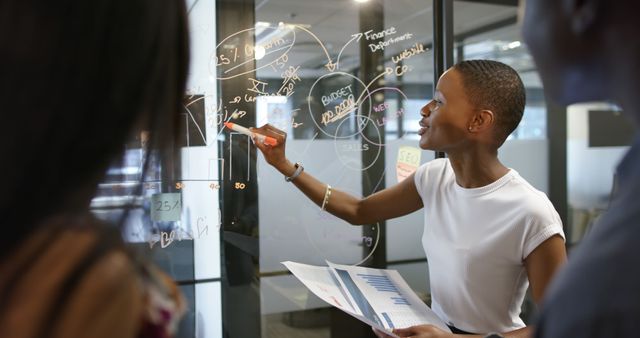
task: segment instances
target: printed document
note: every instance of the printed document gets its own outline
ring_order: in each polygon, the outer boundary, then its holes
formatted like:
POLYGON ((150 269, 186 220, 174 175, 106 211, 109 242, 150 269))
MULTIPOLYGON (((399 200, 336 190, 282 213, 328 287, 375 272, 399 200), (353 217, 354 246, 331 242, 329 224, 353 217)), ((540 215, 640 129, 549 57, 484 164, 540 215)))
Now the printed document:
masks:
POLYGON ((342 310, 369 325, 396 337, 391 331, 395 328, 404 328, 416 325, 431 324, 447 332, 451 332, 448 327, 411 289, 396 270, 377 269, 364 267, 339 265, 328 262, 329 266, 325 267, 309 265, 288 261, 282 263, 313 293, 326 302, 342 310))

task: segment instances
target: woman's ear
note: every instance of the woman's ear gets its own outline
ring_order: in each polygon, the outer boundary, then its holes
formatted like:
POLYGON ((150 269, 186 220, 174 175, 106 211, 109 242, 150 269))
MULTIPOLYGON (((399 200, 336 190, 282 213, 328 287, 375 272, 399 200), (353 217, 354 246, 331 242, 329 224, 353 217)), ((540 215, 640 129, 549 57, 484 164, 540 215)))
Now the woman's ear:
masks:
POLYGON ((495 123, 495 117, 494 113, 490 110, 479 110, 474 113, 473 117, 469 126, 468 127, 468 132, 479 132, 487 130, 491 128, 495 123))

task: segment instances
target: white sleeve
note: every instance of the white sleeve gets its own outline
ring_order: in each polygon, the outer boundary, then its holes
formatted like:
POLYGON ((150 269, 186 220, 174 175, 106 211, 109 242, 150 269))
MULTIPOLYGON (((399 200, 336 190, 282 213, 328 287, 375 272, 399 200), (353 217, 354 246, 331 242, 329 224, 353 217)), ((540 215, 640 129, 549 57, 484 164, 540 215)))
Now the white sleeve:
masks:
POLYGON ((420 196, 423 201, 425 200, 425 189, 428 176, 428 170, 430 163, 431 162, 429 162, 422 164, 415 172, 414 178, 414 182, 416 186, 416 189, 420 196))
POLYGON ((448 163, 448 159, 442 158, 432 160, 421 165, 415 172, 414 181, 417 190, 422 200, 426 201, 433 197, 440 192, 437 190, 441 188, 432 180, 439 179, 443 175, 443 171, 446 170, 448 163))
POLYGON ((526 259, 527 256, 541 244, 548 239, 555 235, 560 235, 566 241, 561 219, 551 203, 545 196, 546 207, 540 208, 541 210, 533 212, 528 222, 526 231, 525 232, 525 238, 522 255, 522 260, 526 259))

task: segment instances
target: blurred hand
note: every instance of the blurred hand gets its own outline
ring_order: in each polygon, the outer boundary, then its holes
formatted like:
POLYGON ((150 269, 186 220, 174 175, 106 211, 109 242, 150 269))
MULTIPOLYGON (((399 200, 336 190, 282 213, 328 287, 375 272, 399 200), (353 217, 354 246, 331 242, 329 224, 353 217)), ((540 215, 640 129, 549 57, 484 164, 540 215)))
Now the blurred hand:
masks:
POLYGON ((451 338, 457 336, 455 335, 444 331, 435 326, 431 325, 420 325, 402 329, 394 329, 393 333, 401 337, 429 338, 451 338))
POLYGON ((393 337, 389 335, 384 332, 377 329, 373 327, 372 328, 372 329, 375 335, 379 338, 393 338, 393 337))
POLYGON ((251 131, 256 133, 275 138, 279 143, 275 146, 271 146, 258 141, 257 138, 253 140, 255 145, 262 153, 265 158, 266 162, 278 169, 286 166, 288 162, 285 153, 286 133, 283 131, 276 128, 269 124, 266 124, 258 128, 250 128, 251 131))

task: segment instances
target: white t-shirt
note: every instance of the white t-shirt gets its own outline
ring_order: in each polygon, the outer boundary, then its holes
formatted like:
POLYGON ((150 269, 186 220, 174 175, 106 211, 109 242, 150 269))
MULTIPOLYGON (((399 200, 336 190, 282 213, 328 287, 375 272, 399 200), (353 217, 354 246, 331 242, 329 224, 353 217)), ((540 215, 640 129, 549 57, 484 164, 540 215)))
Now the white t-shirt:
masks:
POLYGON ((560 217, 545 194, 535 189, 513 169, 496 181, 484 187, 467 189, 456 184, 455 175, 448 159, 437 159, 420 166, 415 173, 415 184, 424 204, 425 226, 422 241, 428 261, 432 299, 432 308, 447 324, 472 333, 505 332, 524 327, 524 322, 518 317, 528 284, 527 272, 524 266, 524 259, 542 242, 556 234, 564 235, 560 217))

